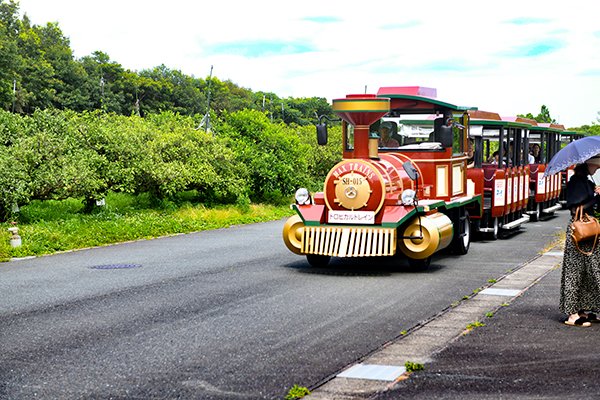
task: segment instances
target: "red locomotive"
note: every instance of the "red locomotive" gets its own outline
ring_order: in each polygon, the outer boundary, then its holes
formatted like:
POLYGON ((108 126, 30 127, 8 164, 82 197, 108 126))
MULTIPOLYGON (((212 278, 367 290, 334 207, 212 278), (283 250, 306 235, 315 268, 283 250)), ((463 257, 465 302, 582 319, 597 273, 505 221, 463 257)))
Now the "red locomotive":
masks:
MULTIPOLYGON (((471 108, 457 106, 437 100, 435 89, 421 87, 383 87, 374 95, 349 95, 345 98, 333 100, 333 111, 342 118, 343 140, 343 160, 331 170, 325 180, 323 192, 311 194, 305 189, 299 189, 296 194, 296 203, 292 205, 297 213, 284 224, 283 241, 292 252, 306 256, 309 263, 314 266, 326 265, 332 257, 404 256, 412 266, 423 267, 428 265, 434 253, 447 248, 458 254, 467 254, 471 240, 470 218, 481 218, 483 210, 483 187, 477 188, 468 182, 467 171, 470 154, 468 137, 471 108), (405 123, 407 119, 415 121, 431 121, 429 129, 405 123)), ((326 135, 326 129, 322 124, 320 135, 326 135)))

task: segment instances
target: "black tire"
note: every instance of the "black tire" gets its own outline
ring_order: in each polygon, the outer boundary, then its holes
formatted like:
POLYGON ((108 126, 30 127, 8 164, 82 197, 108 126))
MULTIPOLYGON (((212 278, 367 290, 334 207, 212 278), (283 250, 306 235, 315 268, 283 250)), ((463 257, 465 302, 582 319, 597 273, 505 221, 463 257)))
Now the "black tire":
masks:
POLYGON ((313 267, 326 267, 328 264, 331 258, 330 256, 319 255, 307 254, 306 257, 309 264, 313 267))
POLYGON ((490 236, 488 236, 490 240, 497 240, 499 236, 500 225, 498 217, 494 217, 496 218, 493 218, 492 225, 493 231, 488 234, 490 236))
POLYGON ((541 209, 541 204, 537 204, 536 203, 534 212, 535 213, 531 214, 530 221, 535 222, 539 221, 541 216, 541 212, 540 207, 541 209))
POLYGON ((481 219, 475 219, 471 221, 472 238, 470 239, 473 241, 478 241, 484 239, 485 235, 481 231, 481 219))
POLYGON ((467 254, 470 246, 471 240, 471 231, 470 220, 468 212, 465 209, 463 218, 459 218, 455 223, 457 230, 454 237, 453 241, 451 245, 452 252, 459 255, 463 255, 467 254))

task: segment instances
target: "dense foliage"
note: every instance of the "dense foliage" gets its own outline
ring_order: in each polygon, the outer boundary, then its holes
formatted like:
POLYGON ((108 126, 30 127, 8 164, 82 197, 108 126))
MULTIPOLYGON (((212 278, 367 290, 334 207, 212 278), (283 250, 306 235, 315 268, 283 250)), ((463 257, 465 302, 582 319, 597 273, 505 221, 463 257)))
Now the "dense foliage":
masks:
MULTIPOLYGON (((600 112, 598 112, 598 116, 595 121, 588 125, 583 125, 579 127, 566 127, 570 131, 581 133, 585 135, 600 135, 600 112)), ((523 114, 519 114, 518 116, 527 118, 532 119, 538 122, 545 123, 558 123, 554 118, 552 118, 549 110, 547 106, 542 105, 539 113, 535 116, 531 113, 523 114)))
MULTIPOLYGON (((324 98, 281 99, 272 93, 256 92, 216 78, 199 79, 163 65, 139 72, 127 70, 100 50, 80 59, 74 58, 69 41, 55 22, 42 26, 32 25, 27 16, 19 18, 19 6, 17 0, 0 0, 0 220, 6 219, 23 205, 35 200, 76 198, 84 200, 86 211, 91 211, 96 203, 110 193, 147 194, 157 202, 170 199, 182 192, 194 193, 194 201, 209 204, 235 204, 247 206, 251 202, 270 202, 276 204, 288 198, 300 186, 319 189, 328 171, 340 159, 341 135, 339 126, 330 129, 330 145, 323 147, 316 146, 314 124, 316 115, 332 115, 331 107, 324 98), (211 131, 198 130, 203 115, 211 116, 211 131)), ((553 122, 548 108, 543 105, 540 114, 526 116, 545 122, 553 122)), ((587 132, 598 134, 599 126, 594 124, 580 128, 587 132)))
POLYGON ((163 66, 138 72, 128 71, 100 50, 80 59, 74 58, 69 42, 55 22, 42 26, 32 25, 26 15, 20 19, 18 0, 0 0, 0 220, 6 219, 23 205, 35 200, 82 198, 87 212, 110 192, 146 193, 155 201, 163 201, 183 192, 195 193, 194 200, 206 204, 239 204, 247 206, 251 202, 279 202, 288 198, 298 186, 318 187, 326 172, 338 159, 341 139, 339 130, 332 130, 331 147, 317 149, 313 124, 317 115, 331 115, 331 107, 324 98, 281 99, 272 93, 256 92, 210 76, 206 81, 163 66), (211 131, 197 129, 204 115, 210 113, 211 131))
POLYGON ((147 193, 157 201, 171 198, 184 191, 195 192, 194 201, 209 204, 247 204, 251 201, 277 203, 288 199, 295 189, 301 186, 318 189, 327 172, 338 160, 341 146, 341 129, 330 129, 330 145, 325 147, 317 147, 314 126, 293 126, 273 122, 261 111, 246 110, 224 115, 222 119, 215 121, 215 134, 196 129, 196 122, 193 118, 169 112, 143 117, 120 115, 98 111, 81 113, 49 109, 35 112, 29 117, 0 110, 0 220, 8 217, 19 207, 33 200, 83 198, 89 211, 110 192, 147 193))
POLYGON ((573 128, 574 131, 578 131, 584 133, 588 135, 600 135, 600 112, 598 112, 598 115, 595 122, 594 122, 590 125, 584 125, 580 127, 576 128, 573 128))
POLYGON ((199 79, 168 68, 163 65, 147 70, 136 72, 125 69, 103 52, 97 51, 80 59, 75 59, 69 41, 56 23, 49 23, 44 26, 32 25, 27 15, 19 19, 19 3, 14 0, 0 0, 0 108, 23 114, 32 114, 35 110, 51 108, 84 111, 101 110, 118 114, 143 116, 168 111, 190 116, 207 114, 208 98, 210 92, 210 109, 218 116, 226 112, 231 113, 245 109, 259 110, 267 113, 272 120, 305 125, 314 122, 316 114, 330 114, 332 109, 325 98, 280 98, 273 93, 255 92, 238 86, 229 81, 223 82, 216 78, 199 79))

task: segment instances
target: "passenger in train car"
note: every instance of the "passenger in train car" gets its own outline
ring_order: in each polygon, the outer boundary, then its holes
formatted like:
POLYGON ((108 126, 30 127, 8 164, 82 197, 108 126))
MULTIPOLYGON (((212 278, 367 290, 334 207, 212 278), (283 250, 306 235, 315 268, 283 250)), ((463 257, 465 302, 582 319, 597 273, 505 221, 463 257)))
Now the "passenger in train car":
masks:
POLYGON ((513 164, 513 159, 515 159, 514 155, 515 151, 515 146, 513 141, 512 140, 509 144, 509 149, 507 154, 505 154, 506 158, 506 162, 507 166, 512 166, 513 164))
POLYGON ((474 151, 474 139, 470 137, 468 138, 467 157, 468 155, 467 164, 467 168, 473 168, 475 164, 474 151))
POLYGON ((391 122, 383 122, 380 126, 378 131, 380 136, 378 144, 378 148, 397 148, 400 146, 399 142, 395 139, 391 137, 392 129, 391 122))
POLYGON ((540 145, 536 143, 534 143, 531 147, 531 155, 532 155, 534 159, 534 163, 539 163, 541 158, 540 149, 541 151, 540 145))
POLYGON ((562 268, 559 309, 568 316, 564 323, 570 326, 590 327, 591 323, 600 321, 594 313, 600 311, 600 245, 591 241, 578 244, 579 249, 571 236, 571 222, 576 209, 583 204, 584 212, 593 215, 600 199, 600 187, 596 186, 589 178, 600 168, 600 154, 582 164, 578 164, 574 170, 574 174, 568 182, 566 199, 567 207, 571 212, 572 217, 567 227, 565 247, 562 268))
POLYGON ((535 164, 536 162, 535 163, 535 158, 531 152, 531 150, 528 154, 528 164, 535 164))
MULTIPOLYGON (((507 148, 506 143, 502 144, 503 151, 503 155, 502 159, 503 167, 508 167, 510 163, 511 165, 510 159, 507 148)), ((499 162, 499 149, 492 154, 493 161, 492 158, 489 162, 494 164, 498 164, 499 162)))

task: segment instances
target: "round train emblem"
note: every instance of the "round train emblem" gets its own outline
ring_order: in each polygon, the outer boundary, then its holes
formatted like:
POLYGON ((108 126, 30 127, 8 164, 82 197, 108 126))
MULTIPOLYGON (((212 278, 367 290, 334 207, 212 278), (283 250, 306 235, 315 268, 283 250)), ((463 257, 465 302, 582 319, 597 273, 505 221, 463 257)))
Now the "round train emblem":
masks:
POLYGON ((383 177, 375 168, 372 164, 361 160, 354 160, 350 161, 343 161, 337 164, 327 176, 325 184, 325 200, 329 209, 336 210, 358 210, 379 211, 383 203, 385 190, 383 177))

